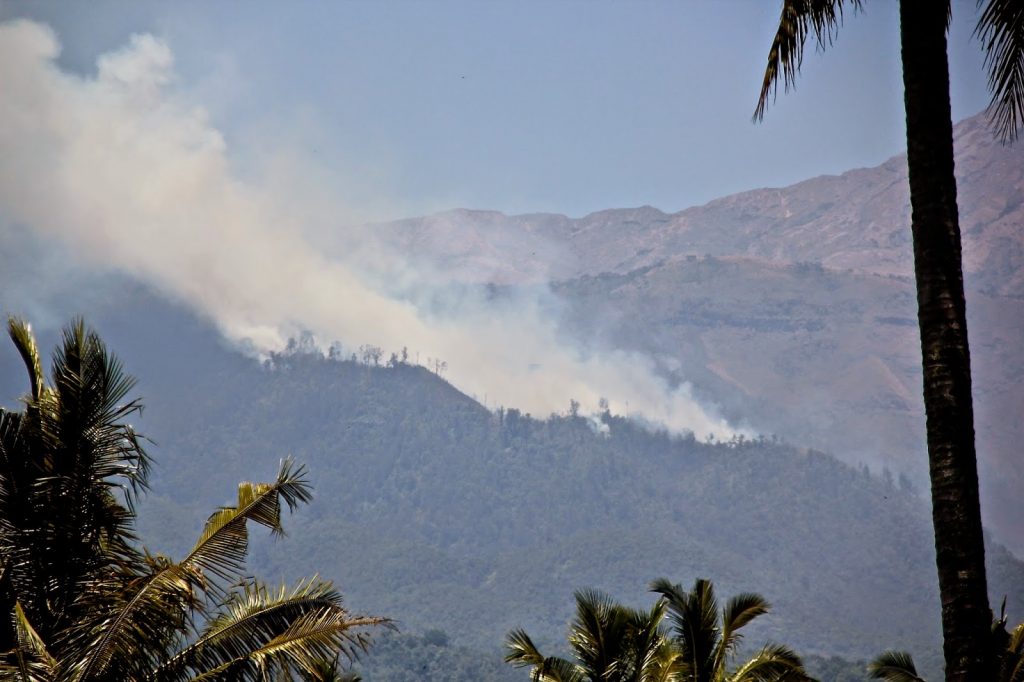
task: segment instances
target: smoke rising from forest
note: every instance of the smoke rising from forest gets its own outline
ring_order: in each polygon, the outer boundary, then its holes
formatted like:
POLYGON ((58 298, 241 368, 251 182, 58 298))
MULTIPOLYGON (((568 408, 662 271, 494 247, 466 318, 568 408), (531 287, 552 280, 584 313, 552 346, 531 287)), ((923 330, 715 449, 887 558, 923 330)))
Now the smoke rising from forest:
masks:
POLYGON ((673 386, 658 374, 650 358, 615 350, 580 349, 560 338, 544 293, 511 295, 495 302, 476 290, 452 289, 432 272, 378 244, 375 253, 364 243, 357 259, 326 255, 310 237, 309 215, 323 225, 349 208, 332 204, 328 192, 311 192, 297 200, 291 184, 237 171, 224 136, 212 125, 205 110, 176 87, 172 51, 163 41, 148 35, 135 35, 127 46, 98 58, 96 73, 83 78, 58 67, 59 42, 46 26, 24 20, 0 24, 0 214, 5 230, 16 224, 67 247, 81 266, 129 274, 209 318, 230 340, 261 352, 281 349, 290 337, 308 330, 324 345, 338 339, 348 350, 368 343, 388 351, 402 348, 449 363, 445 377, 463 391, 539 415, 565 411, 572 397, 589 413, 606 397, 613 414, 628 411, 675 429, 728 437, 735 430, 694 399, 687 384, 673 386), (420 295, 402 296, 380 282, 382 269, 388 281, 420 295), (370 249, 378 276, 367 276, 358 264, 366 261, 370 249), (445 305, 423 305, 428 299, 445 305))

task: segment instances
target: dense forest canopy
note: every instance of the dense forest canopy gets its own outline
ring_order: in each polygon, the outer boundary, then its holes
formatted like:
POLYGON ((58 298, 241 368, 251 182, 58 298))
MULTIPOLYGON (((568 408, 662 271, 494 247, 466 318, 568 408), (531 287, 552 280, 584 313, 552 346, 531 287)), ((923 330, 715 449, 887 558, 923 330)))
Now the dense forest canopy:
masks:
MULTIPOLYGON (((176 552, 186 547, 200 527, 175 529, 160 521, 167 514, 200 519, 204 509, 226 502, 224 491, 245 474, 270 477, 283 451, 306 463, 318 486, 315 501, 299 513, 282 543, 253 545, 254 571, 280 579, 316 571, 336 581, 354 607, 392 616, 411 638, 432 628, 444 630, 452 647, 468 647, 497 662, 504 633, 522 625, 550 649, 563 640, 575 588, 594 586, 638 607, 647 601, 645 583, 661 574, 679 582, 710 574, 724 592, 760 591, 775 605, 772 613, 752 636, 779 639, 805 654, 866 660, 890 645, 911 650, 923 670, 936 670, 938 629, 928 615, 935 595, 926 503, 907 481, 843 464, 830 456, 768 438, 710 444, 606 415, 597 429, 590 419, 565 413, 539 419, 509 410, 488 410, 425 368, 402 363, 378 366, 297 350, 257 362, 223 346, 206 325, 139 292, 136 299, 101 317, 99 327, 138 373, 147 407, 139 426, 157 443, 154 491, 140 504, 141 530, 154 544, 176 552), (173 328, 176 344, 169 350, 154 342, 173 328)), ((1009 594, 1009 614, 1019 613, 1024 566, 995 544, 989 554, 993 601, 1009 594)), ((13 386, 19 374, 3 370, 4 383, 13 386)), ((8 356, 1 368, 18 368, 8 356)))

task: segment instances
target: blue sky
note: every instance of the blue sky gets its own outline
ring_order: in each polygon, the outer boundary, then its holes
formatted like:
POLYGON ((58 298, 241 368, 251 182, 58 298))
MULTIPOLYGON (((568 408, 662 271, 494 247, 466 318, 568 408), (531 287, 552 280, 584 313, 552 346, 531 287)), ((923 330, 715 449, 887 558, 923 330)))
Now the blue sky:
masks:
MULTIPOLYGON (((651 204, 669 212, 748 188, 785 185, 819 174, 878 164, 904 147, 896 2, 869 0, 865 12, 849 15, 836 43, 822 55, 810 46, 796 91, 779 97, 760 126, 750 120, 778 10, 775 2, 439 1, 428 2, 0 3, 0 17, 28 16, 51 25, 63 45, 60 66, 86 75, 93 72, 97 55, 122 47, 132 34, 149 32, 163 39, 173 51, 179 89, 208 111, 242 173, 263 147, 285 143, 316 161, 350 203, 364 201, 367 217, 388 219, 459 207, 495 209, 511 213, 550 211, 577 216, 605 208, 651 204)), ((976 14, 973 1, 956 2, 950 42, 954 119, 977 113, 987 102, 979 44, 970 38, 976 14)))

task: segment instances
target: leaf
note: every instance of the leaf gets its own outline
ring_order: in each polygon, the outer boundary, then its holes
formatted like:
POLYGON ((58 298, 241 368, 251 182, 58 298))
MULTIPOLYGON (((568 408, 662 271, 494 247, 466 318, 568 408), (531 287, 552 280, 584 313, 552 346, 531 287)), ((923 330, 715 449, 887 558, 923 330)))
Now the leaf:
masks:
POLYGON ((21 679, 26 681, 47 680, 53 677, 57 669, 57 661, 50 655, 44 642, 29 622, 20 602, 16 602, 14 609, 14 621, 17 639, 16 655, 21 679), (26 654, 31 655, 31 660, 27 658, 26 654))
MULTIPOLYGON (((784 0, 777 31, 770 49, 760 94, 753 117, 756 122, 763 119, 769 96, 777 92, 778 81, 781 74, 786 92, 795 85, 796 76, 802 64, 804 45, 809 34, 814 33, 818 47, 822 49, 831 44, 843 19, 844 0, 784 0)), ((861 0, 849 0, 856 11, 862 8, 861 0)))
POLYGON ((732 682, 809 682, 813 680, 804 671, 801 659, 789 648, 774 644, 766 644, 755 656, 741 666, 730 678, 732 682))
POLYGON ((8 333, 24 362, 29 374, 30 384, 30 399, 34 401, 38 400, 44 385, 44 378, 40 356, 36 342, 29 323, 11 315, 8 319, 8 333))
POLYGON ((887 650, 880 655, 868 665, 868 672, 871 677, 889 682, 925 682, 917 673, 913 660, 909 653, 901 651, 887 650))
POLYGON ((1012 142, 1018 137, 1024 118, 1024 4, 1016 0, 987 0, 975 29, 975 35, 983 45, 985 52, 985 66, 988 72, 988 82, 992 95, 989 107, 990 117, 1000 138, 1005 142, 1012 142))

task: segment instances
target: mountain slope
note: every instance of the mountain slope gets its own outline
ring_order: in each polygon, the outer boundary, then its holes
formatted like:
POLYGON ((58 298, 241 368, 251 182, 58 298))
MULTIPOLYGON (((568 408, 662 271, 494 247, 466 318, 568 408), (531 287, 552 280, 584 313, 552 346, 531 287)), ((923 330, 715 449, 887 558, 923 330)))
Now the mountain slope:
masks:
MULTIPOLYGON (((782 263, 815 262, 827 268, 885 275, 913 276, 909 200, 905 153, 873 168, 855 169, 837 176, 821 176, 784 188, 763 188, 732 195, 669 215, 651 207, 603 210, 577 219, 555 214, 506 215, 492 211, 460 210, 373 226, 407 253, 420 253, 464 279, 505 283, 568 279, 607 272, 622 273, 682 255, 740 256, 782 263)), ((966 279, 970 287, 997 295, 1024 296, 1024 234, 1018 227, 1024 223, 1024 148, 994 142, 983 113, 955 125, 956 165, 966 279)))
MULTIPOLYGON (((117 307, 92 312, 102 334, 138 375, 148 408, 139 427, 157 442, 154 492, 142 507, 143 535, 162 551, 183 552, 210 508, 229 500, 238 479, 270 476, 279 457, 290 453, 309 465, 318 498, 287 525, 291 536, 282 543, 256 542, 257 572, 272 578, 317 571, 337 580, 354 607, 390 614, 413 632, 440 626, 459 644, 495 650, 504 632, 520 624, 550 643, 562 639, 574 589, 590 584, 635 603, 643 603, 647 581, 662 575, 687 583, 699 574, 714 578, 726 592, 762 590, 777 607, 757 638, 771 636, 807 651, 865 658, 888 646, 908 647, 921 659, 938 652, 937 601, 927 505, 902 482, 875 477, 820 453, 769 441, 717 446, 655 433, 623 419, 606 417, 607 435, 583 417, 560 416, 542 421, 508 410, 493 414, 421 366, 375 367, 302 355, 276 356, 268 367, 224 347, 206 325, 140 291, 119 298, 117 307), (194 520, 173 536, 159 514, 194 520)), ((1010 594, 1010 615, 1024 613, 1024 566, 994 544, 990 552, 993 597, 1010 594)), ((17 358, 9 351, 0 355, 0 378, 10 396, 24 389, 17 358)))
MULTIPOLYGON (((160 503, 173 506, 219 501, 235 478, 288 452, 309 464, 319 494, 316 502, 289 525, 292 537, 282 546, 258 546, 256 555, 270 575, 290 575, 319 570, 338 581, 355 606, 389 613, 412 631, 441 626, 459 642, 481 648, 495 647, 506 630, 522 624, 549 642, 560 638, 571 609, 572 590, 593 585, 632 602, 642 602, 647 581, 662 575, 686 582, 701 574, 715 578, 725 591, 761 590, 777 607, 760 635, 786 641, 806 651, 864 658, 888 646, 907 646, 924 659, 938 651, 937 603, 927 504, 901 484, 876 478, 821 454, 766 441, 736 445, 708 445, 649 432, 625 420, 606 418, 610 435, 600 436, 584 418, 560 417, 541 422, 513 412, 492 415, 424 369, 414 367, 374 368, 298 355, 277 359, 274 369, 241 366, 205 379, 181 371, 182 386, 173 415, 147 414, 147 430, 161 442, 162 473, 157 484, 167 497, 160 503), (213 457, 217 467, 200 481, 191 473, 213 457)), ((993 595, 1011 594, 1011 613, 1023 612, 1024 567, 997 546, 992 547, 993 595)))
MULTIPOLYGON (((229 501, 237 480, 271 476, 280 457, 290 453, 309 466, 318 497, 287 524, 290 537, 281 542, 254 540, 254 572, 273 580, 318 571, 337 582, 354 608, 389 614, 408 632, 445 629, 456 645, 497 653, 504 632, 523 625, 550 649, 563 639, 575 588, 592 585, 636 605, 647 602, 646 584, 660 575, 685 583, 698 576, 712 577, 725 593, 757 589, 774 602, 773 614, 749 639, 775 638, 808 653, 866 658, 891 645, 910 649, 930 669, 939 661, 938 603, 927 502, 913 492, 909 480, 878 477, 819 452, 768 440, 714 445, 650 431, 622 418, 605 417, 601 427, 583 417, 555 416, 541 421, 510 409, 493 414, 421 366, 372 367, 305 354, 277 356, 262 364, 225 347, 208 325, 136 288, 85 311, 140 381, 147 408, 139 428, 156 442, 154 489, 141 508, 142 534, 154 549, 181 554, 211 508, 229 501), (165 524, 168 515, 183 523, 165 524)), ((989 554, 993 599, 1008 595, 1011 618, 1024 613, 1024 565, 993 542, 989 554)), ((812 328, 817 302, 801 300, 753 318, 753 326, 812 328)), ((0 354, 0 382, 8 403, 25 388, 21 363, 10 348, 0 354)), ((688 265, 741 283, 728 261, 698 259, 688 265)), ((596 277, 606 296, 635 285, 630 276, 596 277)), ((716 322, 740 330, 748 323, 734 311, 716 322)), ((830 277, 812 269, 805 277, 830 277)))
MULTIPOLYGON (((845 461, 908 473, 920 486, 926 483, 925 440, 905 158, 902 154, 877 167, 811 179, 786 188, 752 190, 669 215, 650 207, 601 211, 578 219, 546 214, 504 216, 500 213, 462 210, 380 226, 380 233, 438 262, 456 279, 524 286, 546 281, 567 304, 567 337, 603 340, 606 345, 651 353, 667 373, 692 382, 697 394, 722 406, 727 415, 757 432, 778 434, 793 442, 825 448, 845 461)), ((995 143, 981 114, 954 127, 970 326, 979 460, 985 521, 1018 552, 1024 551, 1024 502, 1018 493, 1024 483, 1017 445, 1024 440, 1024 356, 1024 168, 1024 148, 995 143)))

